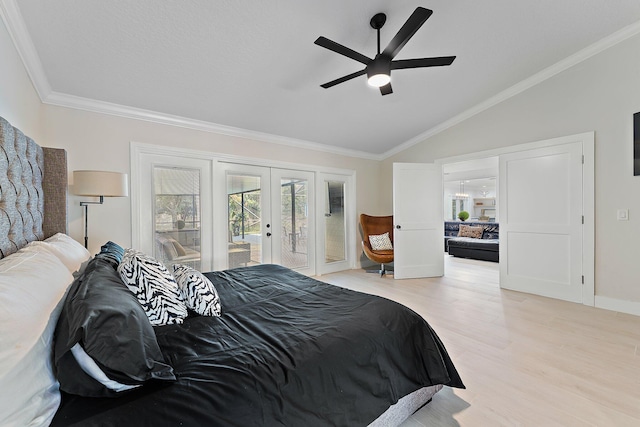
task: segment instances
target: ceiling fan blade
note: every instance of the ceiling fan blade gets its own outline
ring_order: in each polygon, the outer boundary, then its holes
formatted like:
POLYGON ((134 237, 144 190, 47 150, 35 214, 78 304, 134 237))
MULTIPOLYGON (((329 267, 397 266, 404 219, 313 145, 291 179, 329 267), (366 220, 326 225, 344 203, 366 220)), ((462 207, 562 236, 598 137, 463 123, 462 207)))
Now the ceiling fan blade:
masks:
POLYGON ((389 84, 380 87, 380 90, 382 96, 387 95, 393 93, 391 85, 391 83, 387 83, 389 84))
POLYGON ((357 61, 366 65, 368 65, 372 60, 364 55, 333 41, 321 36, 314 43, 320 46, 347 57, 357 61))
POLYGON ((424 67, 445 66, 451 65, 451 63, 455 60, 456 56, 449 56, 445 57, 440 57, 424 58, 401 60, 396 60, 391 62, 391 69, 393 70, 397 69, 418 68, 424 67))
POLYGON ((325 83, 320 86, 326 89, 336 85, 342 83, 359 76, 366 74, 366 69, 364 69, 348 75, 347 75, 332 81, 325 83))
POLYGON ((410 39, 431 15, 433 11, 419 6, 412 14, 388 45, 382 53, 392 59, 393 59, 410 39))

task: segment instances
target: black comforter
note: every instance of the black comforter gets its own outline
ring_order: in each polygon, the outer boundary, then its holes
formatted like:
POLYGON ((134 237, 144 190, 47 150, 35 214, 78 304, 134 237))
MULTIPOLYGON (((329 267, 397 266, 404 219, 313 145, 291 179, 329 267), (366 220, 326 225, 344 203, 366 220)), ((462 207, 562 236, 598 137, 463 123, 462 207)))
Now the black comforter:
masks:
POLYGON ((158 341, 167 362, 173 366, 177 381, 168 385, 150 384, 118 398, 85 398, 66 394, 52 425, 103 426, 354 426, 367 425, 403 396, 425 386, 443 384, 455 387, 464 387, 442 343, 426 321, 410 309, 392 301, 326 284, 274 264, 206 274, 216 286, 222 302, 223 314, 221 318, 192 316, 182 324, 155 328, 158 341))

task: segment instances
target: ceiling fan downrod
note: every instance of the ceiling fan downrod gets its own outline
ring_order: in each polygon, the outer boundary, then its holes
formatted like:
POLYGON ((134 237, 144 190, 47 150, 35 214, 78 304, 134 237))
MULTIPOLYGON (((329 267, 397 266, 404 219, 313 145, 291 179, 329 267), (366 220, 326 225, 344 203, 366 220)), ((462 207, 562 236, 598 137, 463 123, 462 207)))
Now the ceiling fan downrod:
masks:
POLYGON ((386 14, 382 13, 376 13, 378 14, 374 15, 370 21, 370 26, 377 31, 377 53, 379 56, 380 52, 380 48, 381 44, 380 43, 380 30, 384 25, 386 21, 386 14))

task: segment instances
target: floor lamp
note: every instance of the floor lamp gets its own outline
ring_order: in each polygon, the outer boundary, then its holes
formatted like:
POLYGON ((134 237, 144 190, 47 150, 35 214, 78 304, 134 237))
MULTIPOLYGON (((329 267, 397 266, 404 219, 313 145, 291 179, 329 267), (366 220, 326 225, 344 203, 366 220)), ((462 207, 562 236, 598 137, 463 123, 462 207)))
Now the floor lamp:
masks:
POLYGON ((88 249, 88 204, 103 204, 104 197, 128 197, 128 176, 124 173, 102 171, 86 170, 73 171, 74 183, 74 194, 83 196, 99 197, 99 201, 81 201, 79 205, 84 207, 85 224, 84 245, 88 249))

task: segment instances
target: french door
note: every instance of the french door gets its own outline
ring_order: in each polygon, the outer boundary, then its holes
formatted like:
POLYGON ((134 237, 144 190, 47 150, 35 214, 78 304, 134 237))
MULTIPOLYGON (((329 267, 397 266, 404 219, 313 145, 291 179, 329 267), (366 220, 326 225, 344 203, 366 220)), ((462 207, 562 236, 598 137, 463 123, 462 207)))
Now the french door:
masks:
POLYGON ((216 254, 226 254, 215 259, 216 268, 233 268, 268 263, 275 263, 288 267, 305 274, 315 274, 314 174, 310 172, 219 162, 219 186, 216 194, 224 194, 226 198, 224 204, 217 200, 219 222, 225 229, 218 227, 218 233, 226 234, 226 239, 216 239, 216 254))
POLYGON ((271 168, 273 234, 275 238, 271 240, 272 248, 272 262, 276 263, 303 273, 311 275, 315 274, 315 219, 314 177, 313 173, 308 172, 271 168))
POLYGON ((317 234, 321 243, 318 247, 319 252, 317 258, 318 262, 317 269, 319 274, 327 274, 333 272, 345 270, 350 268, 349 244, 352 231, 352 221, 347 220, 352 217, 348 213, 350 192, 349 179, 346 175, 319 173, 317 176, 316 191, 318 203, 317 211, 317 234))
POLYGON ((203 271, 211 271, 212 242, 211 237, 213 229, 211 222, 203 219, 210 218, 212 214, 211 197, 202 197, 211 193, 211 173, 212 165, 210 160, 187 158, 168 158, 167 156, 143 153, 137 171, 143 179, 139 179, 134 195, 139 215, 134 216, 134 226, 138 232, 134 234, 133 247, 152 255, 170 268, 174 264, 186 264, 203 271))
POLYGON ((216 243, 216 267, 220 269, 254 265, 272 262, 271 245, 273 227, 271 221, 270 169, 265 167, 219 163, 221 175, 217 181, 220 188, 216 193, 217 197, 215 204, 221 212, 217 236, 213 239, 216 243), (224 200, 219 199, 224 196, 224 200))

